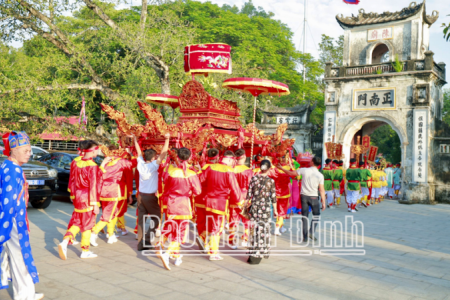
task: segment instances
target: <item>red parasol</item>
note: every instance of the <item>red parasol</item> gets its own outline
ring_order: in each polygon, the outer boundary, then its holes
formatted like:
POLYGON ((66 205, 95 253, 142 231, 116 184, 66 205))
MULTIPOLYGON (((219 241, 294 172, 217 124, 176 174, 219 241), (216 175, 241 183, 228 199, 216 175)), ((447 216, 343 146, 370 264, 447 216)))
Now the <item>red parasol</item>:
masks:
POLYGON ((146 101, 153 104, 165 106, 169 106, 173 109, 179 107, 178 97, 176 96, 169 95, 165 94, 148 94, 146 98, 146 101))
POLYGON ((175 108, 179 107, 180 105, 178 101, 178 97, 166 94, 148 94, 146 98, 146 101, 153 104, 165 106, 169 106, 171 107, 173 111, 172 118, 172 124, 173 122, 174 116, 174 112, 175 108))
MULTIPOLYGON (((278 96, 290 94, 289 87, 285 84, 278 82, 270 80, 255 78, 247 78, 243 77, 241 78, 232 78, 225 80, 222 86, 228 89, 237 90, 247 92, 251 94, 255 97, 254 101, 253 124, 255 124, 256 110, 256 104, 257 96, 262 95, 278 95, 278 96)), ((251 153, 250 157, 253 158, 254 137, 255 133, 253 128, 252 134, 251 153)), ((255 128, 256 126, 252 127, 255 128)))
POLYGON ((255 78, 233 78, 225 80, 222 86, 229 89, 245 91, 249 93, 256 97, 260 95, 279 95, 277 96, 286 95, 290 95, 289 88, 286 84, 270 80, 255 78))

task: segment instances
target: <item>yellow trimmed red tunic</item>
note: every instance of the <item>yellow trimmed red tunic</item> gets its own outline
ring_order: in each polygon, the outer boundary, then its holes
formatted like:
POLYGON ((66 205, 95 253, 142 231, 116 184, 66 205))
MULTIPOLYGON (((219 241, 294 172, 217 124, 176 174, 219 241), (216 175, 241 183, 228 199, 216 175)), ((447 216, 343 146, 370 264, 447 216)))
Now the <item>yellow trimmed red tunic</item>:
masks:
POLYGON ((103 186, 101 192, 100 201, 116 201, 127 200, 130 195, 132 195, 133 189, 133 178, 132 169, 137 167, 137 159, 129 160, 121 158, 113 158, 105 167, 106 172, 103 176, 103 186))
POLYGON ((236 174, 236 178, 239 185, 239 187, 241 191, 241 197, 239 203, 230 205, 231 208, 237 208, 242 205, 244 201, 247 194, 247 191, 252 177, 253 177, 254 173, 251 169, 244 165, 236 165, 234 169, 234 173, 236 174))
POLYGON ((91 159, 84 159, 83 158, 72 162, 72 164, 69 181, 68 185, 71 193, 71 198, 73 201, 75 212, 87 212, 93 210, 93 205, 97 205, 102 185, 102 176, 105 170, 101 170, 95 162, 91 159))
MULTIPOLYGON (((291 178, 295 178, 295 176, 291 177, 291 176, 275 168, 271 168, 269 171, 268 177, 272 178, 275 182, 277 201, 277 211, 279 217, 283 217, 287 215, 287 211, 289 207, 289 199, 291 195, 289 186, 291 178)), ((292 170, 288 165, 282 165, 283 169, 292 170)))
MULTIPOLYGON (((73 178, 74 173, 72 172, 70 172, 68 187, 68 191, 70 194, 70 198, 73 202, 73 200, 75 197, 75 195, 71 192, 74 191, 73 184, 75 183, 75 179, 74 181, 73 178)), ((71 163, 70 170, 72 170, 75 168, 76 162, 80 161, 83 157, 81 156, 79 156, 75 158, 74 159, 71 163)))
POLYGON ((228 201, 231 205, 235 205, 239 203, 241 196, 241 192, 233 168, 222 163, 217 163, 208 166, 200 175, 200 180, 205 185, 204 202, 206 211, 221 215, 226 215, 227 211, 228 201))
POLYGON ((200 195, 201 191, 201 185, 197 173, 189 169, 186 170, 186 175, 182 169, 170 165, 164 177, 164 198, 167 205, 167 218, 176 220, 191 219, 192 217, 192 208, 190 199, 191 195, 196 196, 200 195))
MULTIPOLYGON (((195 207, 198 208, 203 209, 207 208, 205 206, 204 199, 206 191, 206 181, 202 181, 204 182, 201 182, 202 190, 201 194, 195 197, 195 207)), ((200 174, 206 170, 211 164, 205 164, 202 168, 201 172, 198 173, 199 176, 201 176, 200 174)))

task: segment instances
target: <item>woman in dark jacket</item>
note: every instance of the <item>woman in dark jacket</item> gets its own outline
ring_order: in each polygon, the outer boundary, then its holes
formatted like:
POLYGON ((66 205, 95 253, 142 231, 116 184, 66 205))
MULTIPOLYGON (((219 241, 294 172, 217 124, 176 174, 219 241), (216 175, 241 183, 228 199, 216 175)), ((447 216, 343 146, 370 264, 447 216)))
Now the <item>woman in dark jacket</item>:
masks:
POLYGON ((271 165, 270 160, 263 160, 261 163, 261 172, 252 177, 247 194, 245 205, 251 205, 249 212, 250 228, 248 253, 250 254, 248 261, 251 264, 256 264, 260 262, 263 257, 268 259, 269 255, 270 245, 270 236, 271 206, 273 206, 273 213, 275 217, 277 216, 276 203, 276 198, 275 181, 268 176, 271 165))

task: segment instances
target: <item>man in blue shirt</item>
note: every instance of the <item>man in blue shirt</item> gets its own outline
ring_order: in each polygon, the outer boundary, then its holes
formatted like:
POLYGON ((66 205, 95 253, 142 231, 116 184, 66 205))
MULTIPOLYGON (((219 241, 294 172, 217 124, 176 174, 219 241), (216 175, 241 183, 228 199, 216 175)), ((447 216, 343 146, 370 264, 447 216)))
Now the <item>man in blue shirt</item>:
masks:
POLYGON ((28 221, 26 212, 28 201, 28 185, 23 171, 21 167, 23 164, 27 163, 31 156, 31 147, 29 139, 26 133, 13 131, 2 136, 5 148, 3 154, 9 157, 1 164, 0 171, 0 264, 0 289, 4 289, 8 288, 8 281, 12 281, 13 285, 14 299, 34 300, 38 299, 42 299, 44 295, 35 293, 35 284, 39 282, 38 274, 32 254, 30 245, 28 221))

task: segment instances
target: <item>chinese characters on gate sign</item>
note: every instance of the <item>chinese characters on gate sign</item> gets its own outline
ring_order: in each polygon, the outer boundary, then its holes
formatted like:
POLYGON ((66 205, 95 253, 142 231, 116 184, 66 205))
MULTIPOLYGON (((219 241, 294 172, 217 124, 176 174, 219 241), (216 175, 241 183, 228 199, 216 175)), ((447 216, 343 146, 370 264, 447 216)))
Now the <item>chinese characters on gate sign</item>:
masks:
POLYGON ((277 124, 281 124, 285 123, 290 124, 299 124, 300 122, 300 118, 298 117, 277 117, 277 124))
POLYGON ((353 103, 353 110, 391 110, 396 108, 395 97, 395 89, 388 89, 380 88, 382 89, 359 90, 355 90, 354 94, 353 103))
MULTIPOLYGON (((323 138, 323 143, 330 142, 334 141, 333 140, 333 136, 337 135, 336 134, 336 111, 326 111, 324 115, 324 119, 323 138)), ((326 148, 324 145, 322 154, 323 158, 327 158, 326 148)))
POLYGON ((326 112, 325 115, 324 134, 324 142, 332 142, 332 138, 335 133, 336 113, 334 112, 326 112))
POLYGON ((414 170, 413 176, 415 182, 426 182, 427 160, 427 110, 415 110, 414 113, 414 170))
POLYGON ((392 39, 393 37, 393 28, 391 27, 386 27, 388 28, 374 29, 368 30, 368 41, 374 41, 382 39, 392 39))

